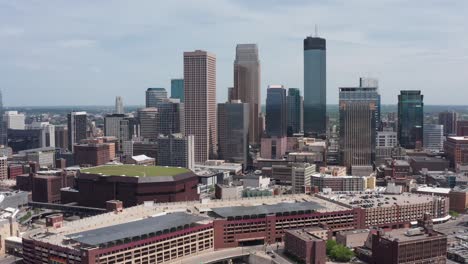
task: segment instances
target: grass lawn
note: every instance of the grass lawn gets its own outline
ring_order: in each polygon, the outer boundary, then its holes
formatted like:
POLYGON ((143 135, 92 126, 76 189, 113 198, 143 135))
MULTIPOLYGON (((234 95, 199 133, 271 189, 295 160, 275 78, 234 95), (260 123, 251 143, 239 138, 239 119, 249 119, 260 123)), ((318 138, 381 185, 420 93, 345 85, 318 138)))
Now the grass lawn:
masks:
POLYGON ((100 166, 91 168, 81 169, 80 172, 83 173, 87 173, 96 174, 101 173, 104 175, 109 175, 118 176, 122 175, 131 176, 138 176, 142 177, 151 176, 172 176, 188 172, 190 170, 183 168, 172 167, 152 166, 126 165, 108 165, 104 166, 100 166))

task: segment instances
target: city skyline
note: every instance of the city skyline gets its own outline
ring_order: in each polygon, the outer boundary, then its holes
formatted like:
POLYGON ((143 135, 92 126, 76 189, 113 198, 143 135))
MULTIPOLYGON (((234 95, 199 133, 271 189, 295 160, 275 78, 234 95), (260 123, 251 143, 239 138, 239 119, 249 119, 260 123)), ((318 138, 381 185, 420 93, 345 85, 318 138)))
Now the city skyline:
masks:
POLYGON ((261 103, 265 102, 267 85, 277 83, 284 84, 286 88, 297 87, 303 92, 302 40, 313 33, 315 24, 319 24, 319 36, 327 39, 327 104, 338 103, 338 87, 345 86, 362 75, 379 79, 383 104, 396 104, 398 91, 406 89, 420 89, 426 96, 426 104, 465 104, 462 96, 452 97, 450 93, 457 93, 466 87, 463 72, 468 66, 467 52, 464 46, 467 29, 462 26, 468 21, 463 12, 468 6, 467 2, 453 1, 448 5, 444 3, 415 1, 402 6, 392 2, 356 1, 349 2, 309 3, 302 1, 283 2, 248 1, 226 1, 205 2, 202 8, 194 2, 153 3, 145 2, 129 7, 118 1, 112 6, 87 2, 34 4, 17 1, 0 3, 0 48, 0 55, 5 58, 0 64, 5 77, 0 82, 5 106, 46 105, 112 105, 114 97, 120 94, 128 105, 142 105, 144 91, 149 87, 163 87, 170 91, 170 81, 183 75, 183 51, 202 49, 213 53, 218 57, 217 79, 217 102, 226 102, 227 88, 233 86, 232 62, 235 57, 235 45, 243 43, 257 43, 262 64, 261 103), (194 33, 200 38, 185 40, 194 33), (398 22, 393 19, 393 13, 399 13, 398 22), (118 22, 110 19, 116 15, 120 16, 118 22), (39 12, 44 19, 39 20, 35 18, 39 12), (276 20, 267 19, 274 12, 276 20), (440 86, 447 92, 440 95, 440 86), (374 18, 376 23, 367 23, 374 18), (193 11, 203 9, 200 14, 193 11), (24 97, 25 90, 30 96, 24 97))

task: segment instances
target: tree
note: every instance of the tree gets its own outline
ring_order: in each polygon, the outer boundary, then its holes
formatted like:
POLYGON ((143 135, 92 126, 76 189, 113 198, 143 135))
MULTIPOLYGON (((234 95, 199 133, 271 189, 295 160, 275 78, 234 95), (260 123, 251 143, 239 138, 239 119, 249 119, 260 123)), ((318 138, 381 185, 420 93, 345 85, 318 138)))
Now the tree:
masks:
POLYGON ((334 240, 331 239, 327 241, 326 244, 326 254, 329 255, 331 254, 331 252, 336 245, 337 247, 337 242, 334 240))
POLYGON ((342 262, 349 262, 354 256, 354 252, 348 248, 342 245, 337 245, 333 247, 330 254, 331 258, 337 261, 342 262))

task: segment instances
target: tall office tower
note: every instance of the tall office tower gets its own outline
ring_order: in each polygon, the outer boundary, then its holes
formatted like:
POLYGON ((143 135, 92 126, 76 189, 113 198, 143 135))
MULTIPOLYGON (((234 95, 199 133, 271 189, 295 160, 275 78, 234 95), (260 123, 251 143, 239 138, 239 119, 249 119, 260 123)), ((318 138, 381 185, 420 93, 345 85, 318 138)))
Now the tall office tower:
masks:
POLYGON ((8 157, 6 156, 0 156, 0 180, 4 180, 8 179, 8 163, 7 161, 8 157))
POLYGON ((7 141, 7 127, 3 119, 3 113, 4 115, 3 108, 2 93, 0 89, 0 145, 2 145, 6 146, 8 142, 7 141))
POLYGON ((104 119, 104 135, 107 136, 113 136, 120 139, 120 121, 124 119, 126 115, 122 114, 109 114, 111 115, 106 115, 104 119))
POLYGON ((227 101, 229 102, 233 100, 237 100, 237 94, 235 92, 234 87, 228 87, 228 97, 227 101))
POLYGON ((204 162, 209 159, 216 157, 217 137, 216 92, 216 59, 215 55, 201 50, 197 50, 192 52, 184 52, 184 88, 185 110, 185 135, 194 135, 195 157, 195 162, 204 162))
POLYGON ((158 109, 154 107, 149 107, 147 108, 143 108, 138 110, 138 115, 140 126, 140 135, 145 139, 147 139, 153 141, 157 140, 158 136, 158 128, 159 116, 158 109))
POLYGON ((398 96, 398 140, 400 144, 403 148, 410 149, 415 149, 418 142, 421 147, 423 143, 423 120, 424 122, 423 96, 419 90, 402 90, 398 96))
POLYGON ((340 89, 339 96, 340 126, 340 157, 343 164, 349 169, 353 166, 367 166, 371 165, 375 158, 376 134, 376 116, 378 100, 378 90, 374 87, 345 87, 340 89))
POLYGON ((443 125, 431 124, 426 124, 424 125, 423 134, 423 138, 424 148, 428 150, 438 152, 443 150, 443 146, 444 138, 443 134, 444 132, 444 127, 443 125))
POLYGON ((169 99, 157 105, 158 107, 159 117, 158 132, 159 134, 168 135, 176 133, 184 133, 185 121, 184 103, 180 103, 180 99, 169 99))
MULTIPOLYGON (((378 82, 378 80, 374 78, 369 78, 361 77, 359 83, 360 83, 359 87, 368 88, 376 88, 377 90, 377 92, 379 87, 378 82)), ((379 94, 377 94, 377 101, 376 122, 376 127, 377 131, 380 131, 381 129, 381 95, 379 94)))
POLYGON ((166 99, 167 99, 167 92, 165 88, 148 88, 146 91, 146 106, 147 108, 152 107, 157 107, 157 105, 166 99))
POLYGON ((51 124, 48 122, 38 122, 34 121, 33 123, 27 126, 27 129, 35 129, 40 130, 40 140, 39 140, 41 148, 46 147, 54 147, 56 146, 55 141, 55 126, 51 124))
POLYGON ((287 110, 288 108, 287 120, 288 124, 287 131, 288 136, 292 136, 295 133, 299 133, 303 131, 303 99, 300 94, 300 90, 296 88, 289 88, 288 92, 287 101, 287 110))
POLYGON ((286 89, 281 85, 269 85, 267 90, 266 107, 266 134, 271 137, 286 137, 287 133, 287 106, 286 89))
POLYGON ((234 63, 234 86, 233 93, 234 95, 232 99, 238 99, 245 103, 249 103, 249 140, 250 144, 259 144, 260 142, 259 138, 261 134, 259 131, 259 116, 261 109, 260 74, 261 71, 257 44, 238 44, 236 47, 236 57, 234 63))
POLYGON ((218 158, 229 162, 242 163, 245 169, 248 164, 248 156, 249 140, 248 136, 249 128, 249 103, 243 103, 239 100, 233 100, 230 102, 218 104, 218 158))
POLYGON ((171 98, 176 99, 180 99, 180 102, 184 103, 184 79, 171 79, 171 98))
POLYGON ((68 135, 68 149, 73 152, 74 150, 74 146, 75 144, 79 144, 82 139, 86 139, 87 137, 87 113, 85 112, 72 112, 67 115, 68 135))
POLYGON ((55 127, 55 143, 56 147, 63 149, 67 149, 68 147, 68 127, 64 125, 58 125, 56 126, 55 127))
POLYGON ((304 132, 307 134, 324 134, 326 131, 326 51, 326 39, 315 37, 308 37, 304 39, 304 132))
POLYGON ((445 136, 452 135, 456 135, 457 131, 457 129, 458 113, 453 111, 447 111, 439 113, 438 118, 438 124, 444 126, 444 134, 445 136))
POLYGON ((8 129, 25 129, 25 115, 22 113, 18 113, 18 111, 5 111, 3 115, 3 121, 5 122, 7 130, 8 129))
POLYGON ((115 114, 124 114, 124 110, 123 99, 121 96, 116 96, 115 101, 115 114))
POLYGON ((157 159, 158 165, 162 166, 185 167, 183 168, 193 169, 195 163, 194 156, 194 136, 184 136, 179 133, 165 136, 164 135, 160 135, 157 141, 158 145, 158 150, 157 159))

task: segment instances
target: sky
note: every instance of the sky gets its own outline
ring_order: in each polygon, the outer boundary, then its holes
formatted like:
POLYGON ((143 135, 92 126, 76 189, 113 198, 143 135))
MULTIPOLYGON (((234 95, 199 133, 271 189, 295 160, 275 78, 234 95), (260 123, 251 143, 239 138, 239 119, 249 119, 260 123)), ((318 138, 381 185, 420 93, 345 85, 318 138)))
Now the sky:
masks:
POLYGON ((113 105, 115 96, 122 96, 126 105, 144 105, 144 93, 147 87, 164 87, 170 92, 170 79, 183 77, 183 52, 201 49, 214 53, 217 58, 217 100, 223 103, 227 97, 227 87, 233 86, 233 65, 236 43, 258 43, 261 64, 262 103, 265 99, 268 84, 281 84, 287 87, 303 88, 303 38, 314 33, 317 23, 319 36, 327 38, 327 104, 338 103, 338 87, 357 85, 360 76, 378 78, 383 104, 396 104, 399 90, 410 89, 422 90, 426 104, 447 104, 468 105, 468 1, 464 0, 260 0, 141 0, 135 1, 113 0, 105 1, 83 0, 78 1, 40 0, 0 0, 0 88, 5 106, 113 105))

